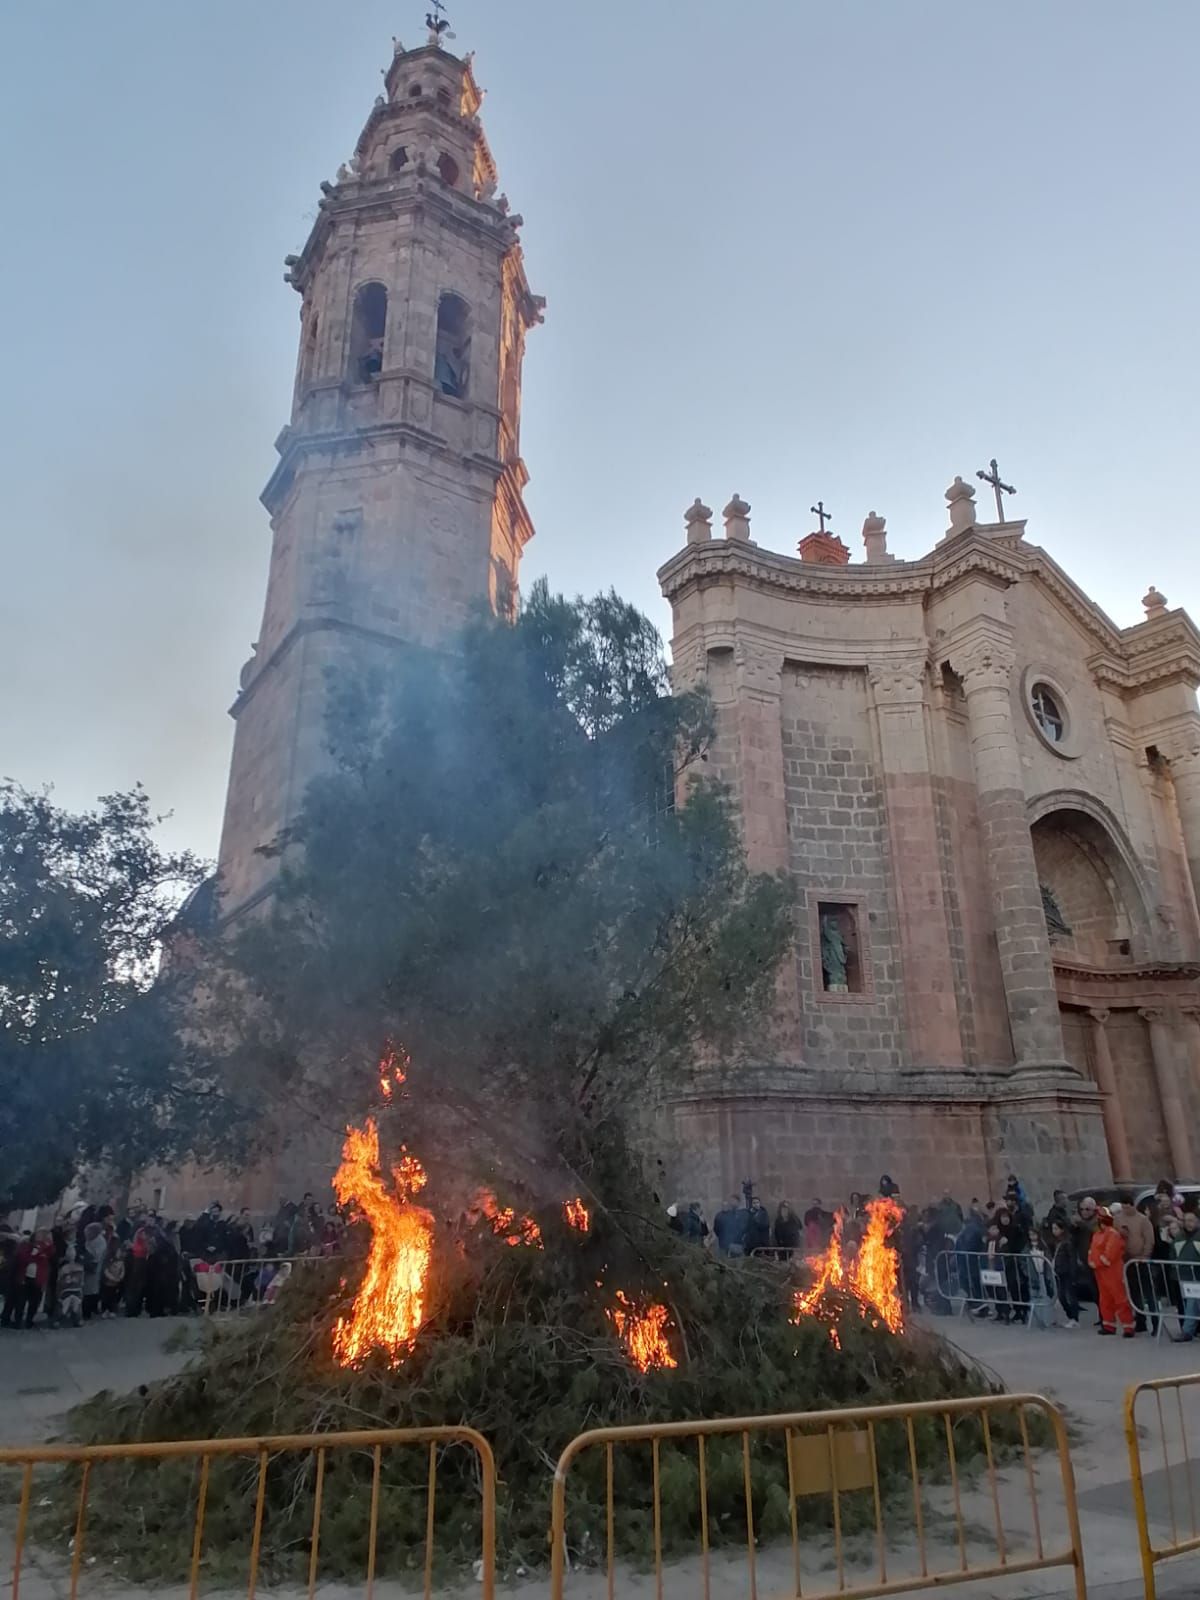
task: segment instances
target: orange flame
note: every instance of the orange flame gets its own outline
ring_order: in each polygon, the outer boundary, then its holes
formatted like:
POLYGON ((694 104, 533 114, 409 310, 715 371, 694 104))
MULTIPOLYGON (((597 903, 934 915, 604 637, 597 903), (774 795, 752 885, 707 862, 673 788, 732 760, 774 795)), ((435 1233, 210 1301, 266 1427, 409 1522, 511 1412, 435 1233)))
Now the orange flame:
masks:
POLYGON ((526 1216, 518 1217, 512 1207, 501 1208, 494 1193, 482 1188, 476 1195, 475 1205, 490 1222, 495 1233, 503 1237, 506 1244, 512 1246, 524 1245, 544 1249, 540 1228, 533 1218, 526 1216))
POLYGON ((816 1275, 812 1286, 807 1290, 797 1290, 795 1297, 796 1314, 816 1314, 828 1290, 844 1288, 846 1280, 846 1272, 842 1248, 843 1213, 839 1210, 835 1217, 833 1229, 829 1244, 822 1257, 810 1259, 809 1265, 814 1268, 816 1275))
MULTIPOLYGON (((844 1213, 838 1212, 829 1244, 823 1255, 808 1261, 815 1274, 810 1288, 796 1291, 794 1298, 794 1321, 803 1315, 813 1315, 831 1323, 836 1317, 836 1308, 826 1305, 828 1291, 849 1291, 862 1317, 876 1315, 893 1334, 903 1332, 903 1303, 899 1290, 899 1271, 896 1251, 887 1243, 888 1232, 902 1221, 903 1209, 889 1198, 878 1198, 867 1202, 868 1226, 856 1256, 847 1270, 842 1243, 844 1213)), ((837 1348, 842 1348, 836 1327, 830 1327, 830 1337, 837 1348)))
POLYGON ((397 1366, 411 1347, 424 1316, 435 1221, 429 1212, 412 1201, 428 1179, 418 1159, 403 1151, 392 1169, 390 1187, 382 1175, 378 1130, 375 1119, 368 1117, 364 1128, 348 1127, 341 1163, 333 1179, 339 1202, 356 1205, 370 1223, 372 1234, 366 1269, 349 1318, 340 1318, 334 1327, 333 1348, 342 1366, 359 1366, 373 1349, 384 1350, 391 1366, 397 1366))
POLYGON ((406 1081, 410 1059, 405 1051, 389 1044, 385 1050, 379 1064, 379 1088, 384 1101, 390 1101, 396 1088, 401 1087, 406 1081))
POLYGON ((880 1197, 867 1202, 868 1227, 861 1243, 852 1274, 852 1287, 859 1300, 876 1311, 891 1332, 900 1333, 904 1326, 903 1301, 900 1293, 897 1252, 886 1243, 888 1233, 902 1222, 904 1213, 893 1199, 880 1197))
POLYGON ((667 1308, 663 1304, 651 1303, 639 1312, 619 1288, 615 1292, 618 1305, 606 1311, 633 1362, 644 1372, 658 1368, 671 1369, 678 1365, 667 1340, 665 1330, 668 1315, 667 1308))
POLYGON ((590 1230, 590 1215, 580 1196, 563 1202, 563 1208, 565 1219, 569 1226, 585 1233, 590 1230))

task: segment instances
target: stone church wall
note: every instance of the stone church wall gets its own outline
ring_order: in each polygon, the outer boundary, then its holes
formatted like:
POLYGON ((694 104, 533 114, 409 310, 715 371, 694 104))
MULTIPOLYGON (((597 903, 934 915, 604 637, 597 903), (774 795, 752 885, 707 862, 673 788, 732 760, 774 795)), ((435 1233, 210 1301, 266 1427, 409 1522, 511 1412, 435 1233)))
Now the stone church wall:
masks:
POLYGON ((882 790, 872 734, 866 671, 807 665, 787 665, 783 672, 781 706, 785 796, 790 864, 795 883, 800 931, 797 950, 802 1034, 800 1056, 828 1070, 895 1069, 903 1060, 902 1009, 898 992, 895 917, 888 887, 888 844, 882 790), (829 994, 823 985, 817 908, 821 902, 849 905, 857 927, 861 980, 860 993, 829 994))

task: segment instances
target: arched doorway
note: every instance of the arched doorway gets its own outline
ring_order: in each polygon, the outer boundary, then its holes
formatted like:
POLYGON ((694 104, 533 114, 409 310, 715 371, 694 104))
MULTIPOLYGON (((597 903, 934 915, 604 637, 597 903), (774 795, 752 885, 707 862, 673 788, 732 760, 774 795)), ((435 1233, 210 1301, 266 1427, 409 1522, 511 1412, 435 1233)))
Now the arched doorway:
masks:
POLYGON ((1032 811, 1031 833, 1053 963, 1067 1060, 1101 1089, 1111 1165, 1116 1178, 1137 1180, 1167 1174, 1184 1181, 1193 1163, 1189 1128, 1200 1111, 1200 1078, 1188 1063, 1190 1036, 1182 1007, 1188 1004, 1193 979, 1171 960, 1166 928, 1152 916, 1153 897, 1139 863, 1115 818, 1089 796, 1050 796, 1032 811))
POLYGON ((1033 821, 1031 834, 1053 954, 1099 968, 1150 958, 1149 922, 1143 892, 1133 865, 1109 826, 1092 813, 1070 806, 1050 810, 1033 821))

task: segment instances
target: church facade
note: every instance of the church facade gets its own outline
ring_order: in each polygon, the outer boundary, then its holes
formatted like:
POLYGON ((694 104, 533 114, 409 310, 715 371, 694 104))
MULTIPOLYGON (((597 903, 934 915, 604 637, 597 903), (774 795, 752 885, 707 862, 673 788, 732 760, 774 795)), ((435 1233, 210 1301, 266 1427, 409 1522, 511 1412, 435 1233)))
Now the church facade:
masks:
MULTIPOLYGON (((979 522, 970 486, 955 480, 947 532, 916 562, 889 557, 882 518, 867 518, 863 562, 823 529, 783 556, 752 539, 748 505, 734 496, 720 533, 699 501, 686 514, 686 543, 658 575, 672 610, 676 685, 706 684, 717 706, 719 735, 709 761, 736 797, 751 865, 790 875, 800 934, 782 979, 773 1038, 761 1057, 707 1065, 671 1100, 667 1124, 673 1187, 712 1202, 750 1176, 764 1196, 843 1195, 888 1171, 917 1199, 949 1182, 963 1198, 997 1192, 1011 1167, 1037 1192, 1118 1177, 1200 1176, 1200 713, 1200 634, 1152 591, 1144 623, 1119 630, 1013 521, 979 522)), ((262 626, 242 673, 219 868, 219 915, 234 919, 268 897, 276 863, 262 851, 295 819, 309 781, 323 769, 330 687, 411 645, 448 642, 477 605, 508 615, 516 601, 520 553, 532 534, 518 439, 524 338, 542 314, 525 278, 516 217, 499 194, 472 67, 434 36, 419 50, 397 47, 352 158, 323 189, 315 226, 286 276, 300 296, 300 348, 291 413, 265 499, 273 544, 262 626)), ((246 1182, 247 1204, 325 1184, 329 1173, 291 1163, 246 1182)))
POLYGON ((709 765, 732 787, 752 866, 787 874, 794 886, 799 942, 780 985, 779 1018, 767 1059, 713 1067, 672 1105, 680 1189, 724 1196, 750 1175, 764 1196, 844 1195, 888 1173, 918 1199, 948 1184, 963 1198, 1000 1193, 1011 1169, 1036 1193, 1123 1178, 1196 1177, 1200 1143, 1200 632, 1152 589, 1140 624, 1119 630, 1015 521, 979 521, 972 487, 958 478, 947 493, 950 526, 920 561, 890 557, 883 518, 867 517, 862 562, 823 528, 800 541, 797 556, 776 554, 750 538, 749 506, 735 494, 714 537, 711 512, 697 501, 686 515, 686 545, 658 574, 672 611, 676 686, 706 684, 717 706, 719 734, 709 765))

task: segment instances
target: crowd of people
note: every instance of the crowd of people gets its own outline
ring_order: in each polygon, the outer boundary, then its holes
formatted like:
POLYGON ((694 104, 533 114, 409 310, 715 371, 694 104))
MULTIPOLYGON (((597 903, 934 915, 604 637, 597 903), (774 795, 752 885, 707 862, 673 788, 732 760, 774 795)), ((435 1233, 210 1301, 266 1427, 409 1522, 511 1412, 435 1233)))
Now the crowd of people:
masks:
POLYGON ((219 1283, 226 1304, 269 1300, 295 1258, 340 1252, 345 1226, 340 1214, 323 1212, 309 1192, 298 1202, 281 1199, 275 1215, 256 1226, 249 1209, 228 1213, 216 1200, 200 1216, 170 1221, 151 1208, 136 1205, 121 1217, 112 1204, 78 1204, 48 1227, 18 1232, 0 1220, 0 1327, 77 1326, 93 1320, 145 1314, 156 1317, 201 1311, 219 1283))
MULTIPOLYGON (((1060 1189, 1040 1220, 1018 1177, 1010 1173, 1001 1201, 973 1199, 965 1209, 947 1189, 936 1202, 919 1207, 904 1205, 897 1184, 885 1173, 876 1193, 894 1201, 900 1213, 887 1238, 899 1257, 902 1290, 909 1307, 947 1315, 957 1299, 973 1317, 1027 1323, 1037 1308, 1059 1306, 1066 1329, 1078 1329, 1083 1305, 1095 1307, 1100 1334, 1128 1336, 1151 1329, 1169 1306, 1178 1315, 1180 1340, 1192 1341, 1200 1330, 1200 1218, 1194 1200, 1182 1198, 1167 1178, 1139 1202, 1129 1191, 1108 1207, 1087 1196, 1074 1205, 1060 1189)), ((869 1194, 851 1193, 847 1205, 830 1209, 817 1197, 802 1213, 785 1200, 772 1213, 747 1183, 741 1194, 732 1194, 709 1223, 699 1201, 668 1206, 669 1227, 726 1258, 760 1255, 814 1257, 827 1249, 840 1212, 842 1247, 848 1258, 856 1254, 869 1220, 869 1194)))

